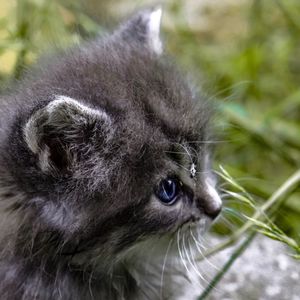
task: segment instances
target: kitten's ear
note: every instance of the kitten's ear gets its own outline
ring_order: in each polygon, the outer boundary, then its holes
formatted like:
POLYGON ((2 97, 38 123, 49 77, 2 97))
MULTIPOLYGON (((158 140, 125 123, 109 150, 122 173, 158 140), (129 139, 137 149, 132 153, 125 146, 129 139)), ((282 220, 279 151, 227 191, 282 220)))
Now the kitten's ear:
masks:
POLYGON ((71 98, 63 96, 59 96, 45 107, 40 109, 34 113, 24 127, 24 136, 28 147, 38 158, 41 169, 46 172, 57 171, 64 171, 68 170, 88 153, 89 143, 96 140, 100 143, 103 138, 108 135, 111 125, 110 117, 104 112, 100 110, 91 108, 71 98))
POLYGON ((145 10, 138 13, 131 18, 131 19, 121 26, 120 30, 121 34, 125 39, 129 40, 134 40, 137 42, 141 43, 149 49, 153 53, 157 55, 161 54, 163 50, 162 47, 162 43, 160 37, 160 30, 162 11, 161 7, 156 7, 158 8, 145 10))

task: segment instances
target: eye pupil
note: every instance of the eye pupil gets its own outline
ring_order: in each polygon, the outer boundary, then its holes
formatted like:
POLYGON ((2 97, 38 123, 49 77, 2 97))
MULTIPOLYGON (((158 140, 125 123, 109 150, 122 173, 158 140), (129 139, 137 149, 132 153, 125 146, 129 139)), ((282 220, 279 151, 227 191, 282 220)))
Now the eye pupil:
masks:
POLYGON ((160 182, 158 189, 156 193, 158 197, 163 203, 168 204, 173 204, 176 200, 176 196, 178 195, 179 189, 179 182, 175 179, 167 178, 169 179, 165 179, 160 182))

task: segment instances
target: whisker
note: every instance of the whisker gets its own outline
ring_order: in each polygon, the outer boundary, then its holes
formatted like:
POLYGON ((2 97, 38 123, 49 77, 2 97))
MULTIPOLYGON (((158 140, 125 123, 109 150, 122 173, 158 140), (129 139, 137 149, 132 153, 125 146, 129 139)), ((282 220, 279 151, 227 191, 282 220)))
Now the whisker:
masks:
MULTIPOLYGON (((204 227, 201 231, 201 228, 197 227, 196 233, 197 235, 197 240, 200 241, 200 245, 199 246, 205 251, 206 251, 213 246, 211 244, 207 239, 205 239, 204 233, 203 235, 205 229, 204 227)), ((205 227, 205 224, 204 225, 205 227)))
POLYGON ((190 170, 181 164, 180 164, 177 162, 173 161, 174 164, 183 169, 189 172, 190 172, 190 170))
POLYGON ((192 144, 212 144, 230 142, 227 140, 221 140, 219 141, 187 141, 187 143, 192 144))
MULTIPOLYGON (((248 80, 244 80, 239 82, 238 82, 220 90, 214 94, 209 97, 208 97, 207 101, 209 101, 213 99, 216 99, 217 96, 221 95, 225 92, 232 90, 234 88, 238 87, 242 85, 248 85, 252 83, 254 81, 248 80)), ((225 100, 226 98, 231 99, 229 98, 236 94, 234 93, 232 93, 232 94, 226 97, 225 96, 225 100)), ((223 98, 222 96, 222 100, 224 100, 224 96, 223 98)))
POLYGON ((93 294, 92 283, 93 274, 94 274, 96 268, 97 267, 93 266, 95 264, 92 264, 92 267, 89 277, 88 283, 89 291, 90 295, 92 300, 95 299, 93 294))
POLYGON ((163 300, 163 287, 164 273, 167 260, 167 257, 172 244, 174 238, 172 238, 169 242, 167 248, 163 263, 161 276, 160 287, 160 299, 163 300))
MULTIPOLYGON (((218 268, 214 265, 205 257, 204 257, 202 253, 200 252, 201 254, 208 263, 214 268, 218 271, 219 271, 219 268, 218 268)), ((208 286, 211 286, 212 282, 211 284, 211 279, 210 277, 209 281, 204 278, 203 279, 208 286)), ((211 288, 216 291, 220 291, 219 289, 214 286, 211 288)), ((193 260, 196 266, 196 261, 194 256, 193 255, 193 260)), ((191 249, 190 243, 189 241, 189 246, 191 249)), ((203 288, 202 285, 201 287, 203 288)), ((200 270, 199 271, 200 273, 200 270)))
POLYGON ((205 278, 200 272, 197 268, 195 264, 195 260, 194 262, 191 257, 192 257, 191 253, 191 251, 189 255, 188 250, 185 243, 185 234, 183 234, 183 245, 184 251, 191 266, 199 277, 205 282, 208 283, 208 282, 205 278))
POLYGON ((163 152, 168 153, 176 154, 189 155, 185 152, 175 151, 167 151, 169 150, 163 152))
POLYGON ((198 240, 196 237, 196 239, 198 242, 198 246, 201 248, 205 251, 207 251, 209 247, 207 247, 203 245, 205 241, 204 240, 203 238, 201 242, 201 237, 200 239, 199 234, 197 234, 198 238, 198 240))
POLYGON ((218 271, 221 270, 211 262, 209 260, 203 253, 201 249, 201 245, 197 239, 195 237, 191 229, 190 230, 190 234, 195 243, 197 249, 199 253, 208 264, 212 267, 218 271))
POLYGON ((189 250, 191 258, 190 262, 197 275, 206 283, 208 283, 207 279, 206 279, 203 274, 202 276, 198 263, 195 261, 194 256, 191 250, 191 247, 189 239, 188 242, 189 250))
POLYGON ((194 154, 196 158, 196 165, 199 159, 199 155, 200 155, 199 151, 198 151, 192 147, 190 147, 190 148, 194 154))
POLYGON ((190 273, 190 272, 183 257, 180 247, 180 228, 177 232, 177 245, 180 258, 188 274, 190 273))
POLYGON ((187 147, 182 144, 178 143, 175 143, 178 145, 183 148, 183 149, 187 154, 190 160, 190 163, 193 163, 193 159, 192 159, 191 155, 188 150, 187 147))

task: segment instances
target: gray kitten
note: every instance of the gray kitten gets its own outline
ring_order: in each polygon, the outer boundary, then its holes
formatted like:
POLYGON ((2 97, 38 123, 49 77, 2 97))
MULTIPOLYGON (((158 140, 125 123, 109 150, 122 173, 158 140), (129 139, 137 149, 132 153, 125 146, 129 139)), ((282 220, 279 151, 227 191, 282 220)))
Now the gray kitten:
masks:
POLYGON ((178 299, 184 286, 184 275, 177 262, 180 252, 174 250, 172 244, 180 243, 181 233, 191 229, 198 234, 204 222, 214 219, 220 212, 221 202, 215 189, 213 177, 211 173, 208 124, 210 112, 204 100, 198 98, 172 63, 163 53, 159 33, 161 9, 140 12, 107 37, 83 44, 42 62, 32 70, 13 92, 1 98, 0 167, 1 232, 0 281, 0 299, 19 299, 64 299, 178 299))

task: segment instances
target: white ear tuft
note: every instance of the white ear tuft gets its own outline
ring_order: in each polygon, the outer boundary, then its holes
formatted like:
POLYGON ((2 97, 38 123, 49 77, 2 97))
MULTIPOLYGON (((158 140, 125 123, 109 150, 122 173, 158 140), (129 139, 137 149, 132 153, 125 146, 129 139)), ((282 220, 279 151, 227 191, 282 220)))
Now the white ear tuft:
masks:
POLYGON ((92 117, 99 118, 108 121, 110 120, 109 116, 103 111, 102 111, 98 109, 94 109, 82 104, 76 100, 72 98, 62 95, 58 95, 55 100, 54 100, 48 104, 46 109, 50 115, 54 113, 56 109, 60 109, 60 107, 65 107, 69 106, 70 108, 72 107, 77 109, 77 111, 92 117))
MULTIPOLYGON (((77 146, 83 143, 87 146, 88 142, 85 136, 97 135, 97 140, 100 136, 107 139, 111 130, 111 120, 108 114, 99 108, 95 109, 76 100, 65 96, 55 96, 57 97, 44 107, 33 113, 24 128, 24 136, 26 144, 31 151, 38 156, 39 164, 43 171, 53 170, 53 168, 61 170, 66 169, 70 166, 76 156, 77 146), (101 125, 101 130, 94 130, 100 127, 101 125)), ((90 138, 91 143, 96 139, 90 138)))
POLYGON ((162 13, 162 9, 159 7, 154 10, 150 13, 148 27, 148 41, 149 45, 153 52, 159 55, 162 53, 162 43, 160 39, 160 29, 162 13))
POLYGON ((162 13, 162 9, 159 7, 152 9, 148 9, 141 11, 135 15, 121 26, 119 32, 123 38, 130 42, 134 41, 140 44, 148 49, 152 53, 156 55, 161 55, 163 50, 162 43, 160 39, 160 29, 162 13))
POLYGON ((58 127, 58 124, 63 122, 65 124, 60 124, 60 126, 65 126, 68 120, 71 122, 81 118, 81 119, 85 118, 90 120, 93 119, 101 119, 103 122, 110 123, 110 118, 105 112, 98 109, 94 109, 82 104, 76 100, 66 96, 59 95, 44 108, 36 112, 29 120, 25 126, 24 131, 24 136, 29 148, 33 153, 37 153, 39 151, 38 138, 40 134, 38 131, 42 118, 44 123, 49 123, 54 124, 56 121, 58 127))

